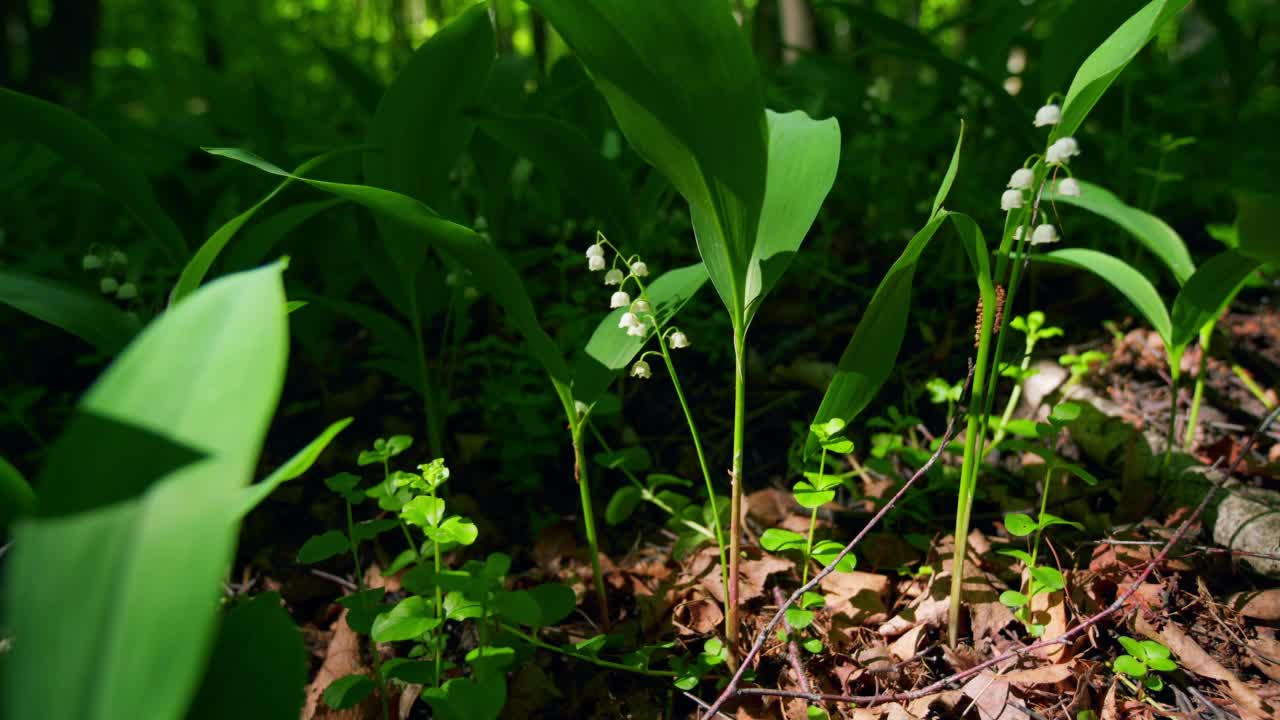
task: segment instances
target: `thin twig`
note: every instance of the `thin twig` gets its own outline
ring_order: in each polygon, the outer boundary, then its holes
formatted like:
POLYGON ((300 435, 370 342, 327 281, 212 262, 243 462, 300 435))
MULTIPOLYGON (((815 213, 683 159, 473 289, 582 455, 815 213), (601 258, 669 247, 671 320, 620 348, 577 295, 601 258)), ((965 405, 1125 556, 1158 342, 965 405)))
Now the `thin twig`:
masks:
MULTIPOLYGON (((798 643, 792 635, 793 629, 784 614, 783 623, 787 633, 787 639, 788 659, 796 676, 798 685, 804 692, 813 692, 805 671, 800 656, 798 643)), ((776 586, 772 589, 775 600, 781 607, 785 602, 785 597, 781 589, 776 586)))
POLYGON ((1223 475, 1221 482, 1211 487, 1191 514, 1183 521, 1158 554, 1147 563, 1142 572, 1118 598, 1108 606, 1056 638, 1037 642, 1005 653, 913 691, 859 696, 774 690, 763 688, 738 689, 732 679, 725 692, 712 707, 717 708, 730 694, 763 695, 852 704, 868 707, 888 702, 906 702, 937 693, 950 685, 967 679, 989 668, 1036 650, 1056 645, 1069 645, 1071 641, 1104 619, 1122 609, 1156 568, 1165 560, 1172 549, 1187 533, 1251 449, 1255 441, 1280 415, 1280 406, 1268 415, 1246 443, 1239 455, 1223 475))
POLYGON ((335 583, 349 592, 355 592, 359 589, 356 584, 342 577, 318 569, 312 568, 309 572, 315 576, 335 583))
MULTIPOLYGON (((823 578, 832 573, 839 564, 868 533, 888 513, 911 486, 931 469, 945 451, 959 429, 959 419, 964 414, 957 412, 952 418, 947 430, 934 453, 869 521, 855 537, 847 543, 831 562, 806 583, 792 593, 778 609, 773 617, 758 634, 751 648, 720 695, 701 720, 707 720, 730 698, 738 691, 738 685, 747 668, 759 653, 768 636, 784 618, 786 610, 807 592, 818 585, 823 578)), ((967 391, 973 379, 974 369, 971 363, 962 394, 967 391)))

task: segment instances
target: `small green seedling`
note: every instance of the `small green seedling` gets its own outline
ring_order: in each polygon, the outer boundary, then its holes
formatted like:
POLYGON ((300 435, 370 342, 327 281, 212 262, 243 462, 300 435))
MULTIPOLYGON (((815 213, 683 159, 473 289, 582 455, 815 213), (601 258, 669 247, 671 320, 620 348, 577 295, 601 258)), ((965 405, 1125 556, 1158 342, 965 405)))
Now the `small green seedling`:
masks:
POLYGON ((1145 696, 1145 691, 1159 692, 1165 685, 1160 673, 1176 671, 1179 667, 1172 658, 1170 649, 1162 644, 1151 640, 1137 640, 1131 637, 1123 636, 1117 639, 1127 652, 1119 656, 1112 662, 1112 668, 1117 674, 1117 678, 1123 682, 1141 698, 1145 696))
POLYGON ((1089 350, 1079 354, 1064 354, 1059 357, 1058 363, 1069 371, 1069 377, 1063 388, 1064 391, 1078 384, 1093 368, 1101 365, 1109 359, 1109 354, 1096 350, 1089 350))

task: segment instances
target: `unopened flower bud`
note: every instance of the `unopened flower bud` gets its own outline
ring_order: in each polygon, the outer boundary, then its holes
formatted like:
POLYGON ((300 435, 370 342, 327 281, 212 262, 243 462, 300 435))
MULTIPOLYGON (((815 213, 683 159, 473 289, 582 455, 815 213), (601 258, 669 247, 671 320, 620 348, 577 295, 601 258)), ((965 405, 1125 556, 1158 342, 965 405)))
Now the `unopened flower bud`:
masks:
POLYGON ((1059 105, 1055 104, 1048 104, 1039 108, 1035 114, 1034 125, 1039 127, 1058 124, 1061 120, 1061 109, 1059 105))
POLYGON ((587 404, 581 401, 575 401, 575 410, 578 416, 582 416, 587 412, 589 408, 587 404))
POLYGON ((610 300, 610 308, 619 308, 624 307, 630 304, 630 297, 625 291, 618 291, 613 293, 610 300))
POLYGON ((1020 190, 1029 188, 1034 180, 1034 175, 1033 171, 1027 168, 1020 168, 1013 172, 1009 181, 1007 187, 1020 190))
POLYGON ((1022 207, 1023 200, 1022 191, 1011 189, 1002 193, 1001 200, 1001 210, 1008 211, 1022 207))

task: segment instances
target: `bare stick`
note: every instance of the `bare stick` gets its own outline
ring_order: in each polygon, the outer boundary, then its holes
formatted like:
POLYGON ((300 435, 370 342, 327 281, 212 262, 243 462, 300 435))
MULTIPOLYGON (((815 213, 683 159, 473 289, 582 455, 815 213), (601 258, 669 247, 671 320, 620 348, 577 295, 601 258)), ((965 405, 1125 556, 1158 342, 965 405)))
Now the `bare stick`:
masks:
MULTIPOLYGON (((787 632, 787 639, 788 659, 797 678, 797 682, 802 691, 811 693, 812 690, 800 658, 799 647, 795 639, 791 636, 792 628, 784 614, 783 624, 787 632)), ((781 588, 774 586, 773 593, 775 600, 780 606, 784 605, 786 600, 781 588)))
MULTIPOLYGON (((839 564, 868 533, 879 522, 914 483, 931 469, 949 445, 959 428, 959 419, 964 413, 957 412, 952 418, 946 432, 934 453, 869 521, 862 529, 834 558, 831 562, 806 583, 792 593, 780 606, 770 621, 758 634, 751 648, 720 695, 703 716, 703 720, 709 720, 722 705, 737 692, 740 681, 747 668, 759 653, 768 636, 784 618, 785 612, 806 592, 817 586, 823 578, 832 573, 839 564)), ((974 371, 971 363, 964 388, 966 392, 972 380, 974 371)))
MULTIPOLYGON (((734 693, 744 695, 763 695, 872 706, 888 702, 901 702, 913 700, 941 691, 947 686, 967 679, 987 669, 1030 652, 1055 645, 1066 645, 1102 620, 1122 609, 1156 567, 1160 565, 1198 519, 1221 488, 1220 484, 1210 488, 1192 513, 1183 521, 1158 554, 1152 558, 1125 592, 1103 610, 1088 618, 1059 637, 1012 650, 975 666, 942 679, 922 688, 908 692, 857 696, 774 690, 763 688, 738 689, 730 682, 734 693)), ((1221 482, 1225 483, 1251 449, 1255 441, 1280 415, 1280 408, 1276 408, 1261 424, 1245 445, 1240 454, 1224 474, 1221 482)), ((720 703, 719 699, 712 707, 717 708, 720 703)))

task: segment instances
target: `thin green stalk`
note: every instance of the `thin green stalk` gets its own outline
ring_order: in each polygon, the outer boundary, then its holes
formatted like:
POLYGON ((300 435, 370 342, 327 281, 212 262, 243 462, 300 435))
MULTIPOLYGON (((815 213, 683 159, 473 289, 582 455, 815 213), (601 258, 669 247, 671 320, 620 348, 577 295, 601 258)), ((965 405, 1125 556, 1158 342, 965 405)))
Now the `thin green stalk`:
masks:
MULTIPOLYGON (((802 585, 807 584, 808 580, 809 566, 811 562, 811 557, 818 507, 814 506, 811 510, 802 573, 802 585)), ((820 457, 819 476, 825 475, 825 461, 827 450, 824 445, 820 457)))
POLYGON ((741 545, 741 502, 745 436, 745 400, 746 366, 745 323, 737 322, 734 329, 735 372, 734 421, 731 480, 729 580, 728 606, 726 616, 726 649, 731 667, 736 665, 738 637, 738 615, 740 579, 739 568, 741 545))
MULTIPOLYGON (((1018 404, 1022 393, 1022 382, 1017 382, 1012 389, 1008 401, 992 439, 992 445, 997 445, 1003 440, 1007 433, 1007 427, 1018 404)), ((1034 343, 1029 340, 1026 344, 1026 350, 1020 368, 1020 375, 1025 373, 1029 368, 1034 343)))
MULTIPOLYGON (((345 502, 347 527, 356 579, 357 591, 361 593, 365 591, 363 572, 359 557, 358 545, 355 540, 353 512, 351 502, 345 502)), ((381 670, 381 662, 380 655, 375 645, 371 650, 372 660, 379 689, 383 720, 390 720, 390 713, 386 689, 386 683, 381 670)))
POLYGON ((414 336, 416 357, 423 396, 429 452, 433 458, 443 456, 443 428, 431 382, 424 341, 421 314, 418 305, 417 290, 412 287, 406 287, 405 291, 409 301, 410 321, 414 336))
MULTIPOLYGON (((712 530, 698 523, 679 516, 673 507, 661 499, 647 487, 626 467, 620 468, 627 480, 640 491, 642 499, 654 505, 674 518, 687 527, 710 539, 714 539, 715 535, 712 530)), ((592 434, 601 445, 605 452, 612 452, 611 448, 594 424, 588 421, 592 434)))
POLYGON ((589 485, 586 459, 582 444, 581 429, 582 421, 575 419, 572 431, 572 439, 575 458, 575 476, 579 488, 585 528, 589 546, 591 564, 593 569, 593 579, 599 607, 601 626, 607 629, 610 623, 609 611, 602 570, 600 565, 598 543, 594 514, 589 485))
POLYGON ((517 627, 501 622, 502 629, 524 640, 533 646, 560 654, 605 668, 630 672, 653 677, 676 677, 677 673, 673 671, 637 668, 620 663, 605 660, 542 641, 535 636, 525 632, 517 627))
POLYGON ((1275 405, 1266 392, 1255 380, 1250 372, 1238 363, 1233 363, 1232 368, 1233 372, 1253 395, 1261 402, 1268 411, 1273 410, 1275 405))
POLYGON ((655 318, 653 320, 658 336, 658 344, 678 399, 685 416, 708 494, 708 500, 713 508, 714 523, 713 527, 719 555, 722 578, 727 597, 728 590, 728 571, 726 567, 725 547, 722 524, 711 477, 699 433, 670 355, 669 349, 655 318))
POLYGON ((1212 335, 1212 324, 1208 332, 1201 332, 1201 352, 1195 384, 1189 412, 1184 442, 1184 449, 1189 452, 1192 447, 1198 423, 1198 417, 1206 381, 1207 369, 1207 363, 1212 335))
POLYGON ((1171 364, 1170 368, 1171 374, 1171 402, 1166 440, 1166 447, 1160 463, 1161 483, 1163 487, 1164 481, 1163 476, 1172 453, 1173 448, 1176 443, 1176 419, 1178 407, 1178 397, 1180 389, 1180 370, 1171 364))
MULTIPOLYGON (((434 649, 434 683, 436 687, 440 686, 442 667, 443 643, 440 637, 443 626, 443 593, 439 583, 435 583, 435 604, 433 616, 437 622, 431 633, 435 636, 433 644, 438 645, 434 649)), ((440 545, 433 538, 432 542, 434 571, 436 577, 439 577, 442 570, 442 563, 440 545)), ((436 487, 432 487, 430 495, 433 499, 437 499, 436 487)))

